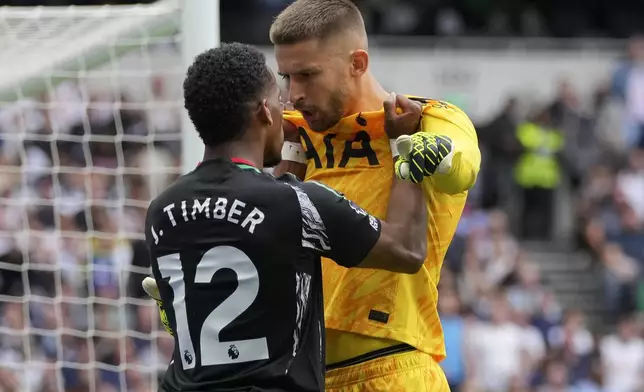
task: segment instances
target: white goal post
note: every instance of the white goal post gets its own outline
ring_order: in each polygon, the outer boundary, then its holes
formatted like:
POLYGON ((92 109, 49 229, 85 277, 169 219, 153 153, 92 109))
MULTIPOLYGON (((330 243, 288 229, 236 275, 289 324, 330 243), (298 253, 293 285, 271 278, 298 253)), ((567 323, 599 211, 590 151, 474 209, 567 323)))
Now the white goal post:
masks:
MULTIPOLYGON (((73 7, 0 7, 0 52, 7 61, 0 62, 0 102, 10 102, 30 97, 51 89, 66 79, 75 78, 131 52, 173 36, 181 30, 181 52, 184 66, 188 66, 196 55, 202 51, 219 45, 219 0, 161 0, 156 3, 130 6, 73 7)), ((182 170, 185 172, 193 168, 200 154, 201 147, 189 121, 184 118, 184 141, 182 170)))
POLYGON ((150 200, 176 176, 191 169, 202 158, 203 148, 183 109, 181 85, 187 66, 199 52, 219 44, 219 0, 160 0, 152 4, 54 7, 0 7, 0 236, 0 391, 86 391, 93 392, 158 390, 158 376, 166 369, 174 343, 160 327, 154 303, 144 296, 139 285, 142 277, 149 273, 143 235, 145 211, 150 200))
MULTIPOLYGON (((182 47, 182 53, 183 63, 186 68, 191 64, 195 56, 205 50, 214 47, 218 45, 220 40, 219 29, 219 0, 192 0, 186 2, 184 6, 182 21, 184 39, 182 47)), ((185 173, 193 169, 198 162, 202 159, 203 153, 203 145, 194 130, 186 111, 182 111, 183 115, 182 120, 183 138, 182 143, 182 170, 185 173)))

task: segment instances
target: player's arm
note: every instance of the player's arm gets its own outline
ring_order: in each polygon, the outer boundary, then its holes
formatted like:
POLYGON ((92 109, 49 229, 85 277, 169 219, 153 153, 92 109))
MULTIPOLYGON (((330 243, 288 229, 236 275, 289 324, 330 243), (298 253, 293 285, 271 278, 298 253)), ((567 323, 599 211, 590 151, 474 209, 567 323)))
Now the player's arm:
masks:
POLYGON ((408 181, 401 180, 394 176, 386 218, 382 225, 381 235, 378 241, 365 258, 358 266, 364 268, 385 268, 394 260, 406 259, 410 264, 412 273, 418 272, 427 255, 427 220, 428 216, 424 194, 421 187, 408 181))
POLYGON ((314 182, 305 182, 299 186, 309 199, 313 208, 303 209, 304 237, 309 238, 311 243, 321 256, 330 258, 341 266, 380 269, 404 273, 416 273, 422 265, 427 253, 427 241, 426 226, 427 212, 422 190, 420 186, 406 181, 394 179, 386 218, 383 222, 371 215, 336 191, 320 183, 314 182), (321 222, 316 229, 315 222, 321 222))
MULTIPOLYGON (((427 254, 427 211, 422 188, 418 185, 394 177, 385 221, 381 221, 370 215, 355 204, 334 191, 321 192, 319 183, 304 183, 310 194, 311 199, 318 208, 323 222, 329 228, 323 232, 328 233, 329 243, 328 249, 323 249, 323 255, 332 259, 342 266, 380 269, 408 273, 415 273, 420 269, 427 254)), ((385 121, 385 129, 388 134, 404 133, 417 128, 421 117, 421 108, 404 97, 391 94, 384 103, 385 121)), ((404 156, 408 159, 410 145, 406 146, 404 156)))
POLYGON ((434 135, 450 138, 452 146, 452 156, 450 161, 448 157, 448 165, 438 168, 428 180, 432 182, 435 189, 442 193, 457 194, 471 189, 475 182, 480 168, 481 157, 474 128, 464 114, 465 119, 462 124, 457 125, 440 117, 424 116, 421 122, 421 132, 428 135, 434 135))
POLYGON ((275 167, 273 172, 276 177, 280 176, 286 173, 290 173, 295 175, 301 180, 305 179, 307 166, 305 153, 300 141, 299 133, 296 126, 289 121, 284 120, 283 124, 284 138, 284 143, 282 151, 282 161, 275 167))

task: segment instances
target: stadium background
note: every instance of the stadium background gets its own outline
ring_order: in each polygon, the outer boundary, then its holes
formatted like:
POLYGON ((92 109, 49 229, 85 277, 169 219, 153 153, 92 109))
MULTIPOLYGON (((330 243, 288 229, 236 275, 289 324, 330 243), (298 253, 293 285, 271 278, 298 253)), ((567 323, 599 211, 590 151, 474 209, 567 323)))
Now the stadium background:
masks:
MULTIPOLYGON (((444 367, 455 390, 475 392, 536 391, 644 391, 644 343, 638 314, 644 307, 644 42, 635 35, 644 25, 644 4, 618 0, 568 1, 542 0, 400 0, 396 1, 360 0, 371 38, 372 67, 388 90, 448 100, 464 108, 478 128, 484 165, 446 260, 440 287, 440 307, 449 351, 444 367), (527 124, 559 132, 565 144, 555 158, 563 180, 555 187, 540 190, 537 198, 516 183, 513 172, 524 151, 516 132, 527 124)), ((146 8, 91 8, 85 13, 65 6, 72 4, 100 6, 107 1, 15 0, 0 3, 15 6, 58 6, 63 8, 26 8, 14 13, 0 9, 0 207, 0 392, 98 391, 145 392, 156 390, 157 376, 164 371, 174 342, 160 329, 155 308, 139 287, 149 262, 142 240, 144 211, 150 198, 181 172, 181 55, 180 13, 176 7, 148 13, 146 8), (138 26, 137 35, 115 35, 129 19, 138 26), (51 60, 64 53, 74 64, 64 66, 51 60), (158 35, 158 20, 175 28, 158 35), (101 50, 80 51, 85 46, 101 50)), ((284 0, 221 0, 221 40, 260 44, 274 65, 266 33, 272 17, 289 2, 284 0)))

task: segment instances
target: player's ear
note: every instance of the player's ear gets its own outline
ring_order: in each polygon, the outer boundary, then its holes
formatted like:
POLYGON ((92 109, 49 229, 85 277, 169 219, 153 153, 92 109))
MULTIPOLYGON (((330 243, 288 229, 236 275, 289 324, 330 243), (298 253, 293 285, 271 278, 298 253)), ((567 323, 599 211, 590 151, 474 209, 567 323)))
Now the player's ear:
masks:
POLYGON ((369 63, 369 57, 367 52, 362 49, 357 49, 352 54, 352 76, 359 76, 363 75, 367 71, 369 63))
POLYGON ((261 122, 265 123, 270 126, 273 125, 274 121, 271 112, 268 101, 267 99, 263 99, 260 104, 258 110, 258 116, 261 121, 261 122))

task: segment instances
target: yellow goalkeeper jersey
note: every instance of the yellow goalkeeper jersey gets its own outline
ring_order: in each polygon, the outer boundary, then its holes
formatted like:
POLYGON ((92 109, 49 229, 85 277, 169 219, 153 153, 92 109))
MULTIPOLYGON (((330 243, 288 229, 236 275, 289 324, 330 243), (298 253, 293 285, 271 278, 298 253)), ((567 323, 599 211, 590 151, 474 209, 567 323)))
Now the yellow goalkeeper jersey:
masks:
MULTIPOLYGON (((454 234, 466 200, 468 189, 474 184, 480 165, 480 156, 475 129, 466 114, 456 107, 444 102, 413 97, 423 102, 422 131, 445 135, 452 138, 455 151, 452 170, 447 174, 437 174, 425 180, 423 186, 428 202, 428 254, 423 267, 414 275, 398 274, 386 271, 366 269, 346 269, 329 260, 323 260, 323 274, 325 317, 327 332, 327 364, 336 363, 377 349, 404 342, 441 360, 445 355, 443 335, 437 311, 438 285, 443 259, 454 234)), ((385 218, 393 176, 393 164, 389 140, 384 131, 384 111, 357 113, 344 118, 332 128, 323 132, 315 132, 309 129, 299 112, 285 112, 284 119, 297 125, 307 158, 306 179, 320 181, 339 191, 376 217, 385 218)))

